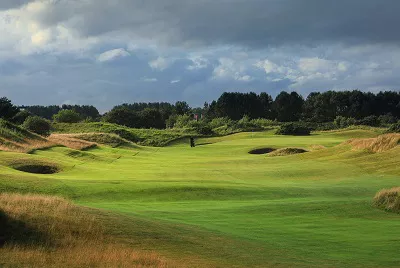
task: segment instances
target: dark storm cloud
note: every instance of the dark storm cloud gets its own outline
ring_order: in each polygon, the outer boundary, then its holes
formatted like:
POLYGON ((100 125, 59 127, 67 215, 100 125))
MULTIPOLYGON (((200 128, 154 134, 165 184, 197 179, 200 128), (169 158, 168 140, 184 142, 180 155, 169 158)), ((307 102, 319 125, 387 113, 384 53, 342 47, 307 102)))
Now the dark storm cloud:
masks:
POLYGON ((272 46, 284 44, 315 44, 319 42, 360 43, 399 43, 400 39, 397 28, 400 23, 400 17, 398 13, 400 9, 400 1, 396 0, 275 0, 200 0, 196 1, 178 0, 126 0, 112 1, 98 0, 82 1, 74 0, 70 1, 60 0, 44 13, 39 15, 42 22, 50 25, 62 21, 68 21, 67 25, 79 31, 82 36, 95 36, 117 32, 136 38, 150 39, 166 45, 197 45, 226 44, 243 45, 255 47, 272 46))

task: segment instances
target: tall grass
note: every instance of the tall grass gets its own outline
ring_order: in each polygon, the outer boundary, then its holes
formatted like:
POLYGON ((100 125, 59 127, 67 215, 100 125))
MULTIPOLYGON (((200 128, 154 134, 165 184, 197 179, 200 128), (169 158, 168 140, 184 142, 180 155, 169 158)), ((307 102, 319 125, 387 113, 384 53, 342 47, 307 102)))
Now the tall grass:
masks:
POLYGON ((70 135, 64 134, 52 134, 48 139, 52 142, 72 149, 79 150, 85 150, 96 147, 97 145, 96 143, 78 139, 70 135))
POLYGON ((400 213, 400 187, 393 187, 395 188, 388 189, 384 189, 380 191, 375 195, 374 200, 374 205, 380 208, 390 211, 400 213))
POLYGON ((136 251, 121 243, 113 241, 112 237, 107 236, 106 230, 98 221, 96 215, 87 209, 75 206, 70 202, 62 198, 49 196, 12 194, 2 193, 0 197, 0 239, 4 244, 0 249, 0 263, 10 267, 141 267, 168 267, 167 262, 155 253, 136 251))
POLYGON ((347 144, 351 145, 354 149, 365 150, 376 153, 377 152, 383 152, 394 148, 399 145, 400 141, 400 134, 390 133, 392 134, 387 134, 381 135, 375 138, 361 139, 352 139, 344 143, 347 144))

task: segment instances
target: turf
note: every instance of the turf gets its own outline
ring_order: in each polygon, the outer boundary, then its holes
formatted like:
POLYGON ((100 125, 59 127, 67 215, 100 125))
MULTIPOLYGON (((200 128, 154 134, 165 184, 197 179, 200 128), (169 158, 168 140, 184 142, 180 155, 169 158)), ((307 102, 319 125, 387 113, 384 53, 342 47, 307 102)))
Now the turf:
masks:
POLYGON ((155 250, 169 257, 183 260, 192 266, 251 267, 398 267, 400 263, 398 252, 400 220, 400 214, 387 212, 372 206, 372 197, 381 189, 400 185, 400 147, 378 153, 361 150, 353 150, 350 145, 338 145, 348 139, 376 137, 379 133, 373 130, 352 130, 314 133, 310 136, 277 136, 270 132, 241 133, 223 137, 198 139, 196 148, 190 148, 186 140, 176 141, 171 146, 162 148, 142 147, 128 149, 120 148, 100 147, 81 154, 66 148, 58 147, 37 151, 32 155, 0 152, 0 192, 31 192, 57 195, 69 198, 78 204, 108 210, 118 223, 109 231, 137 248, 155 250), (56 162, 62 169, 60 173, 47 175, 24 173, 11 168, 14 160, 23 158, 26 162, 56 162), (278 157, 247 154, 251 149, 263 147, 274 148, 292 147, 309 149, 318 144, 327 148, 301 154, 278 157))

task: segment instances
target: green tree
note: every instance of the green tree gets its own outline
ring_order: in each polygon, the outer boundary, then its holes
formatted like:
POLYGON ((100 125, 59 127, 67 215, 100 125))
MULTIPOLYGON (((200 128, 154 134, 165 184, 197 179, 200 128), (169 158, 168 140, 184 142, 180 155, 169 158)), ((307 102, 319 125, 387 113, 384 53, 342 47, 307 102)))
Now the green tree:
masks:
POLYGON ((1 97, 3 98, 0 98, 0 118, 2 118, 8 120, 12 118, 19 112, 19 108, 12 104, 11 100, 5 97, 1 97))
POLYGON ((81 115, 76 112, 72 110, 62 110, 53 116, 54 121, 60 123, 76 123, 80 121, 81 121, 81 115))
POLYGON ((49 121, 45 119, 38 116, 31 116, 27 118, 23 124, 23 127, 28 130, 37 134, 44 136, 49 136, 50 134, 51 126, 49 121))

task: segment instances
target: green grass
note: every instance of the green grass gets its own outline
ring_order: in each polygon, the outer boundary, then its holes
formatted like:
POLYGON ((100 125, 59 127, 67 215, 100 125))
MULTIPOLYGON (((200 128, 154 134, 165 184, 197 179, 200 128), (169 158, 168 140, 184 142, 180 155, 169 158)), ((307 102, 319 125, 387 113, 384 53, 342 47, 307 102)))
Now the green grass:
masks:
POLYGON ((169 130, 147 129, 135 129, 109 123, 97 122, 92 123, 76 123, 72 124, 64 123, 53 123, 53 131, 57 133, 107 133, 116 134, 125 139, 129 141, 137 143, 141 145, 148 146, 152 146, 161 147, 166 145, 176 140, 181 138, 188 137, 194 134, 183 130, 177 129, 169 130))
POLYGON ((379 132, 373 129, 351 129, 343 131, 318 132, 310 136, 273 136, 273 131, 235 134, 229 136, 197 139, 197 148, 190 148, 186 140, 177 140, 171 146, 160 148, 144 147, 131 149, 102 147, 88 151, 81 155, 66 148, 59 147, 37 151, 32 155, 0 152, 0 192, 31 192, 64 196, 79 204, 108 211, 114 220, 107 219, 110 233, 136 248, 154 250, 172 258, 190 260, 190 266, 253 267, 399 267, 400 257, 398 253, 400 220, 400 214, 386 212, 372 206, 372 199, 377 191, 383 188, 391 188, 400 184, 400 147, 379 154, 353 150, 347 145, 336 146, 350 138, 365 138, 378 136, 379 132), (10 168, 14 160, 56 162, 63 169, 59 174, 39 175, 20 172, 10 168), (251 155, 247 152, 257 147, 285 148, 290 147, 309 149, 313 145, 324 145, 326 149, 291 156, 273 157, 262 155, 251 155))

